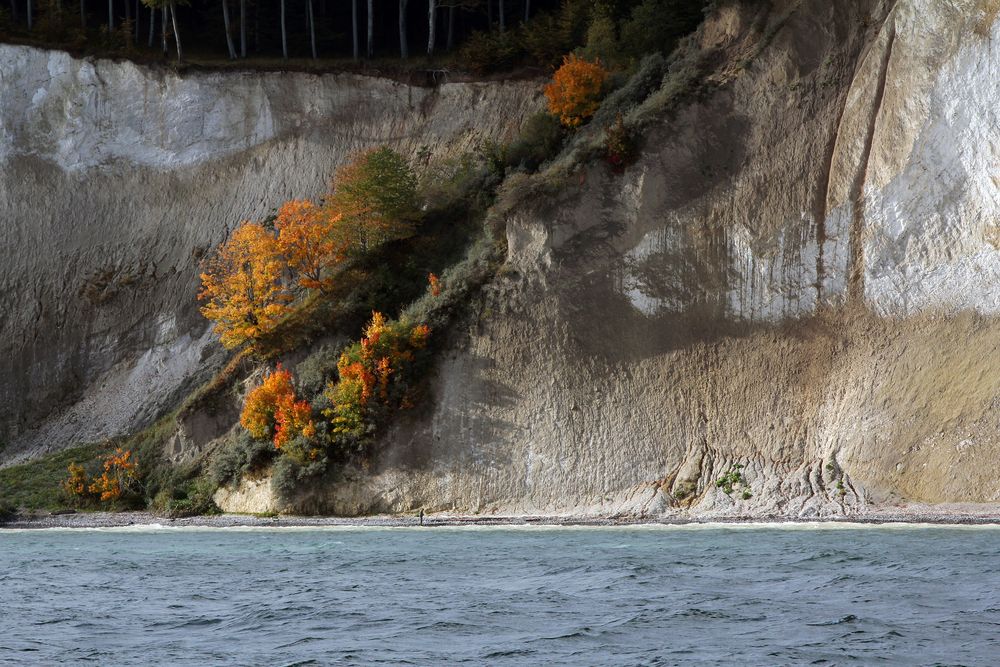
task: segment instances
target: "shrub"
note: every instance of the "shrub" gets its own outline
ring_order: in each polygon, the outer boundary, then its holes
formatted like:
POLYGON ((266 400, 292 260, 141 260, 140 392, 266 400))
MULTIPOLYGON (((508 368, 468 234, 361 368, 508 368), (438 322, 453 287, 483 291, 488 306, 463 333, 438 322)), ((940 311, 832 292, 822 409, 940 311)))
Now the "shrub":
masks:
POLYGON ((434 161, 421 171, 419 189, 427 210, 437 214, 458 214, 466 216, 473 212, 484 210, 492 203, 492 194, 488 180, 487 170, 479 155, 464 152, 461 156, 434 161))
POLYGON ((283 369, 279 363, 275 371, 266 376, 261 384, 248 393, 240 419, 241 424, 251 436, 260 440, 272 437, 275 448, 280 449, 294 438, 300 436, 311 437, 315 435, 316 429, 312 417, 311 407, 307 401, 297 399, 291 373, 283 369))
POLYGON ((137 464, 130 451, 119 448, 105 458, 101 475, 93 480, 88 488, 89 492, 103 502, 119 500, 124 494, 137 492, 138 481, 137 476, 137 464))
POLYGON ((295 375, 297 379, 297 387, 303 396, 314 396, 320 393, 328 382, 336 377, 337 364, 343 345, 336 345, 324 344, 313 351, 295 367, 295 375))
POLYGON ((140 490, 137 462, 131 451, 118 447, 115 451, 108 454, 101 463, 100 474, 89 477, 84 467, 76 462, 69 463, 68 476, 62 483, 62 488, 72 504, 86 504, 91 502, 114 503, 124 498, 137 495, 140 490))
POLYGON ((605 129, 605 148, 606 160, 615 172, 621 172, 634 159, 634 139, 629 129, 625 126, 623 116, 618 114, 615 124, 605 129))
POLYGON ((597 111, 608 71, 598 62, 589 62, 570 54, 564 58, 563 65, 556 72, 551 83, 546 86, 544 91, 547 99, 550 112, 559 117, 563 125, 573 128, 580 125, 597 111))
POLYGON ((667 69, 666 61, 662 55, 656 53, 643 58, 634 72, 625 83, 608 94, 602 101, 600 107, 593 117, 592 122, 604 125, 614 122, 619 114, 624 116, 645 100, 662 85, 667 69))
POLYGON ((288 457, 280 457, 272 468, 270 485, 273 493, 281 505, 286 506, 294 499, 295 495, 305 482, 316 479, 327 470, 328 461, 325 457, 306 463, 293 460, 288 457))
POLYGON ((328 385, 326 395, 332 407, 325 412, 330 419, 332 434, 357 438, 371 433, 384 415, 395 409, 411 407, 413 403, 411 382, 414 378, 413 368, 418 353, 426 348, 430 330, 426 324, 412 326, 402 321, 389 324, 381 313, 374 312, 371 321, 366 328, 362 340, 345 351, 338 362, 339 381, 328 385))
POLYGON ((208 467, 208 477, 218 486, 235 483, 248 474, 260 470, 273 460, 277 452, 270 442, 253 439, 245 430, 236 430, 225 442, 212 459, 208 467))
POLYGON ((722 489, 727 495, 731 495, 735 489, 742 487, 742 495, 745 500, 751 496, 748 484, 742 473, 743 465, 739 463, 735 463, 716 481, 716 487, 722 489))
POLYGON ((222 512, 215 503, 213 498, 217 485, 211 478, 203 477, 198 477, 187 481, 182 484, 161 490, 152 501, 151 510, 164 513, 172 517, 179 517, 217 514, 222 512))
POLYGON ((565 136, 565 132, 558 119, 548 113, 540 112, 529 117, 522 128, 519 136, 510 146, 507 151, 507 162, 510 167, 522 168, 528 171, 535 171, 544 163, 556 155, 562 145, 565 136))

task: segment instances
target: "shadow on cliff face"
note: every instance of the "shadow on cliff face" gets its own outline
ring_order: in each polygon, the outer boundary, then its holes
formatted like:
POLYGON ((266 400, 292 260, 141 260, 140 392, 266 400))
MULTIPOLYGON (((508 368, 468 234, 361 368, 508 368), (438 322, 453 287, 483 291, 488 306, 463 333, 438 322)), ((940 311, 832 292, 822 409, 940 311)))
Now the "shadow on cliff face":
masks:
POLYGON ((374 457, 380 470, 401 469, 414 471, 438 469, 444 466, 461 468, 474 467, 489 461, 492 465, 506 466, 512 463, 510 433, 523 432, 528 425, 514 423, 504 418, 523 398, 508 384, 499 380, 502 373, 495 359, 473 353, 444 360, 428 384, 435 388, 434 394, 425 397, 420 406, 407 416, 399 418, 391 433, 380 442, 380 452, 374 457), (457 432, 444 434, 437 432, 432 426, 435 420, 458 421, 461 425, 457 432), (461 388, 447 386, 457 376, 463 377, 461 388), (472 415, 468 420, 462 415, 472 415))

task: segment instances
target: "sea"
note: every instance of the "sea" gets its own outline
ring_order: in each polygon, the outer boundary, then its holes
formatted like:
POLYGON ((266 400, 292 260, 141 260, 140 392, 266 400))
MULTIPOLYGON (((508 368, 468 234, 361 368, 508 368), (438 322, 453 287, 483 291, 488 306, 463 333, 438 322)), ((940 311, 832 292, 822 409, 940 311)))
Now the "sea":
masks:
POLYGON ((471 527, 175 528, 154 526, 113 529, 0 530, 0 665, 994 665, 1000 662, 1000 528, 914 525, 865 526, 844 524, 710 525, 583 527, 471 527))

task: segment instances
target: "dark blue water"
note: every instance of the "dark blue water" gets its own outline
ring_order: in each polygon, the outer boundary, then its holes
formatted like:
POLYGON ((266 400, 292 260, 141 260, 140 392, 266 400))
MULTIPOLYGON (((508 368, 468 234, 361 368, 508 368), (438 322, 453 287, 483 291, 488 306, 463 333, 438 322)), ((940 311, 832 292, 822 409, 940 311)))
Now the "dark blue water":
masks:
POLYGON ((385 664, 589 665, 786 664, 991 665, 1000 660, 1000 528, 920 528, 658 527, 654 528, 358 529, 294 530, 0 531, 0 664, 198 665, 385 664))

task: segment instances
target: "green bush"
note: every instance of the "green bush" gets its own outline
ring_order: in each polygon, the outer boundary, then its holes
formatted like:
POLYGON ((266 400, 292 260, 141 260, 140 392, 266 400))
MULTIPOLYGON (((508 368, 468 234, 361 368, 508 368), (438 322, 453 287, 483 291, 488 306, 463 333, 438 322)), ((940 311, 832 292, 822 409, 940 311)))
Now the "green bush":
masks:
POLYGON ((315 480, 326 471, 329 461, 325 458, 305 465, 283 455, 277 460, 272 468, 271 479, 271 490, 281 506, 286 506, 293 500, 304 484, 315 480))
POLYGON ((556 117, 546 112, 539 112, 528 118, 521 130, 519 137, 508 147, 506 157, 507 165, 512 168, 517 168, 532 172, 536 171, 541 165, 556 155, 561 147, 567 132, 556 117))
POLYGON ((448 213, 452 211, 463 213, 480 210, 488 206, 488 199, 482 196, 489 189, 484 186, 488 171, 475 154, 467 153, 460 156, 431 162, 421 172, 419 186, 422 197, 428 208, 438 213, 448 213))
POLYGON ((666 61, 658 52, 642 58, 631 77, 622 85, 618 86, 606 96, 591 122, 598 126, 608 126, 615 122, 619 115, 626 115, 646 99, 661 86, 668 69, 666 61))
POLYGON ((222 512, 212 499, 217 486, 212 479, 204 477, 196 477, 174 487, 161 489, 154 498, 151 504, 151 509, 168 515, 172 517, 179 517, 217 514, 222 512))
POLYGON ((277 453, 272 442, 255 440, 242 428, 237 428, 226 440, 216 453, 208 467, 208 478, 212 480, 216 486, 220 486, 238 482, 244 475, 260 470, 273 460, 277 453))
POLYGON ((337 364, 343 345, 328 345, 322 345, 296 366, 295 371, 296 383, 299 391, 303 396, 310 397, 319 394, 328 382, 337 376, 337 364))

